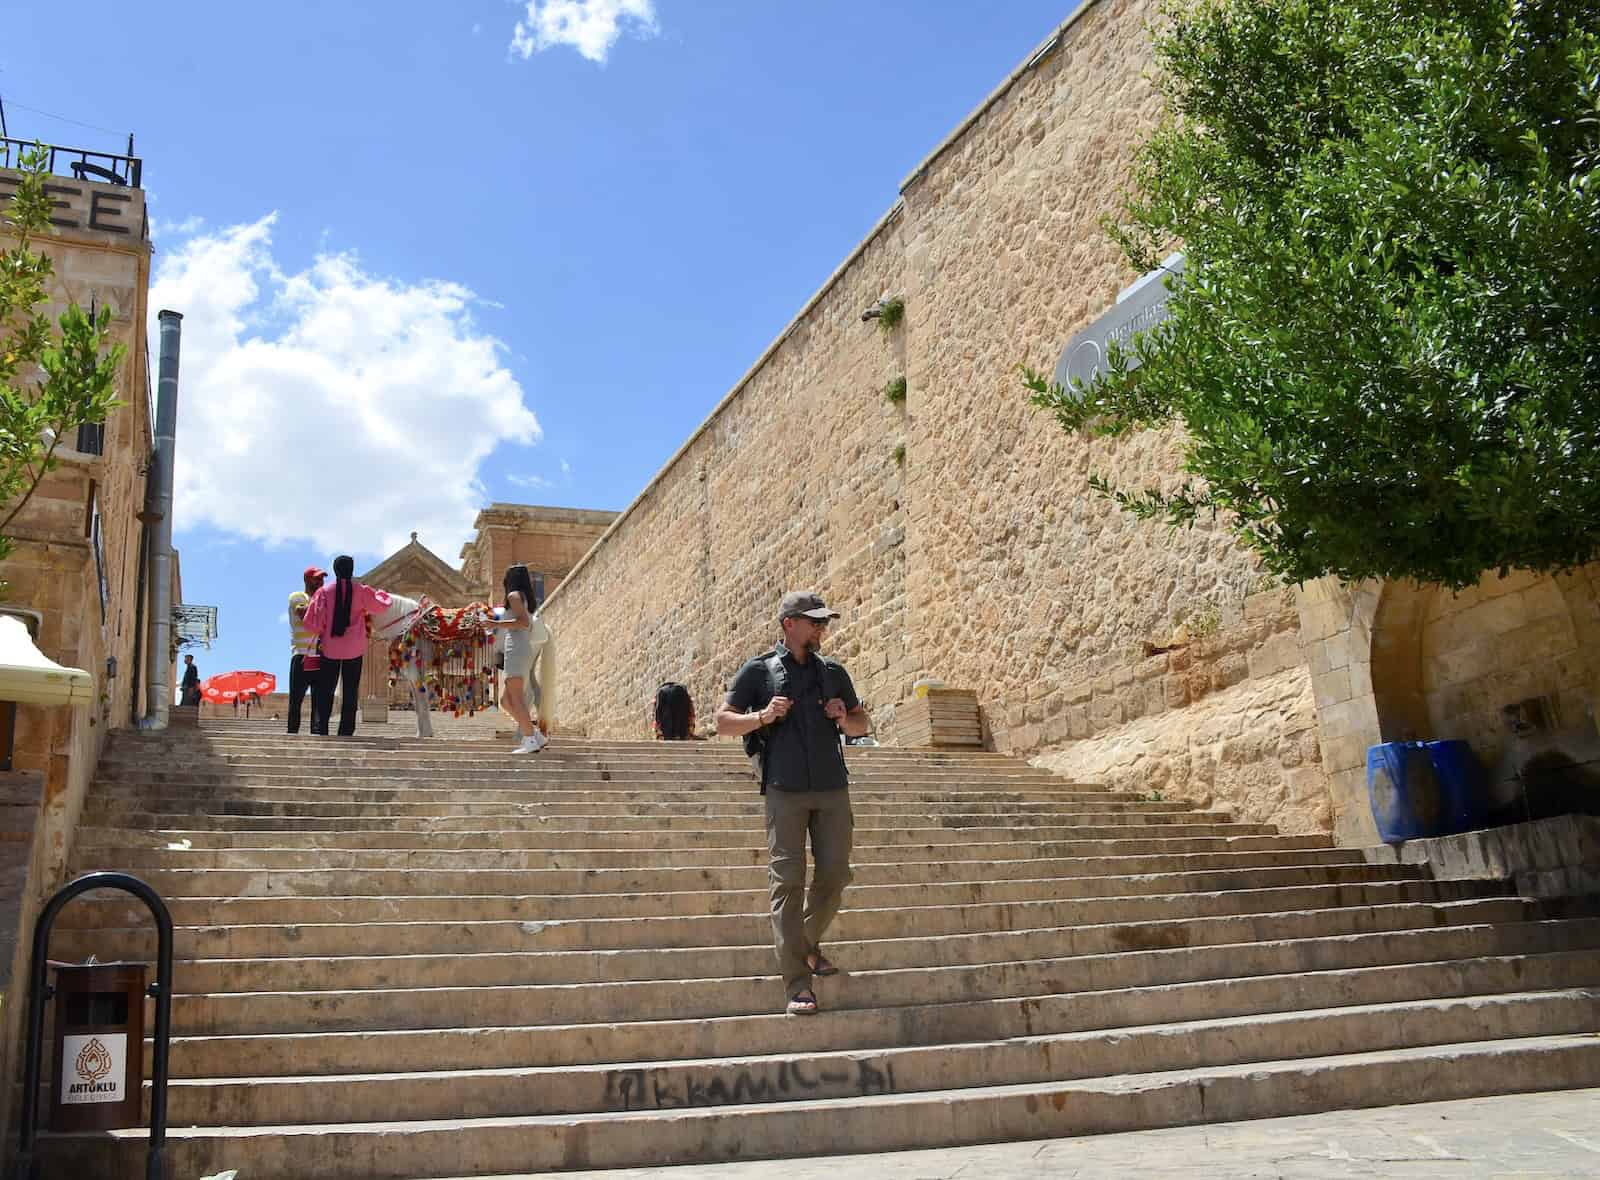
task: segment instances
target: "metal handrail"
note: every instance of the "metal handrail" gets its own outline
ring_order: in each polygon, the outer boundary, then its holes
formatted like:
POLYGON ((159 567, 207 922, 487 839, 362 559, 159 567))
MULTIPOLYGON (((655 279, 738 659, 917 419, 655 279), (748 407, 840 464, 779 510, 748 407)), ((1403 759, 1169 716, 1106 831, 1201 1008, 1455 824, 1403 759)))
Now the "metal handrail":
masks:
POLYGON ((167 906, 150 885, 127 873, 104 871, 84 874, 55 892, 35 923, 32 950, 29 1009, 19 1148, 14 1180, 39 1180, 39 1165, 35 1155, 46 1000, 54 993, 47 981, 49 935, 61 908, 82 893, 95 889, 118 889, 138 897, 148 907, 158 926, 157 981, 146 990, 156 999, 150 1128, 145 1180, 164 1180, 163 1157, 167 1119, 167 1092, 173 976, 173 923, 167 906))
POLYGON ((0 168, 19 167, 22 152, 40 148, 46 153, 48 172, 60 176, 70 176, 75 180, 120 185, 140 189, 142 177, 142 159, 129 154, 117 154, 49 144, 37 144, 33 141, 0 136, 0 168))

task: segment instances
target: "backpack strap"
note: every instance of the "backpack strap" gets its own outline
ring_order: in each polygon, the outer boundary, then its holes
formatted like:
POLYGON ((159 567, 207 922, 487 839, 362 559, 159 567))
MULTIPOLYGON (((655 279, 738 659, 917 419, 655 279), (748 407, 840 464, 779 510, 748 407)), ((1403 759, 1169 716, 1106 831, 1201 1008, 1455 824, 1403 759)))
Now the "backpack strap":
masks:
MULTIPOLYGON (((744 749, 750 759, 763 795, 765 794, 765 764, 768 726, 761 726, 744 737, 744 749)), ((787 685, 787 673, 782 663, 782 656, 775 648, 756 657, 766 669, 769 688, 772 696, 784 695, 787 685)))
POLYGON ((764 662, 768 673, 769 683, 773 696, 781 696, 786 694, 787 684, 788 679, 786 670, 783 665, 781 654, 775 651, 765 657, 764 662))

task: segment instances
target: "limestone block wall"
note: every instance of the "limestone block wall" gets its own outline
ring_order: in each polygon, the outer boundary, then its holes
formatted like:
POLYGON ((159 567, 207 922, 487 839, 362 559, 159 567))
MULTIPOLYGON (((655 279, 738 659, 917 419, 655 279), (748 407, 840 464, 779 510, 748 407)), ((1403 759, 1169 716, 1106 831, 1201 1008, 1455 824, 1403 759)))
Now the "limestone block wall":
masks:
POLYGON ((1505 750, 1510 733, 1502 709, 1531 698, 1544 698, 1554 706, 1553 726, 1582 721, 1587 710, 1590 668, 1560 586, 1555 579, 1517 571, 1503 578, 1492 574, 1459 595, 1436 589, 1429 597, 1421 629, 1420 654, 1422 689, 1430 729, 1436 734, 1472 735, 1479 755, 1492 765, 1505 750))
POLYGON ((861 312, 900 286, 904 247, 898 214, 891 214, 813 300, 548 601, 543 615, 557 637, 562 728, 621 738, 648 737, 648 707, 658 683, 669 678, 688 684, 704 728, 740 663, 775 640, 777 603, 786 589, 815 588, 843 614, 829 649, 845 661, 864 700, 877 710, 886 734, 892 727, 892 709, 917 671, 904 624, 904 470, 893 451, 905 438, 904 413, 882 397, 882 386, 902 369, 896 340, 860 320, 861 312))
POLYGON ((845 613, 829 647, 851 667, 883 739, 894 740, 893 712, 921 674, 978 691, 993 745, 1124 786, 1193 796, 1302 830, 1326 829, 1331 812, 1292 595, 1262 591, 1258 568, 1222 531, 1143 525, 1086 492, 1090 470, 1130 484, 1172 482, 1180 460, 1176 435, 1159 432, 1113 442, 1066 434, 1028 405, 1016 367, 1052 368, 1061 346, 1132 280, 1099 226, 1127 175, 1131 149, 1159 112, 1148 78, 1147 24, 1157 7, 1141 0, 1088 3, 906 180, 897 205, 573 573, 545 610, 561 646, 562 724, 617 738, 644 735, 646 702, 661 678, 687 681, 705 722, 738 663, 773 637, 772 608, 783 589, 815 586, 845 613), (882 293, 904 297, 905 320, 887 337, 858 318, 882 293), (902 374, 908 383, 903 407, 883 401, 883 383, 902 374), (779 459, 804 444, 804 462, 779 459))
POLYGON ((1600 684, 1600 586, 1592 568, 1553 579, 1492 579, 1460 597, 1427 588, 1322 581, 1292 589, 1275 586, 1220 527, 1175 532, 1137 521, 1086 490, 1091 471, 1124 486, 1173 486, 1180 477, 1180 436, 1169 430, 1110 440, 1067 434, 1028 405, 1016 366, 1051 370, 1065 341, 1105 310, 1131 278, 1099 225, 1128 178, 1132 149, 1160 113, 1149 75, 1148 22, 1158 15, 1155 0, 1088 0, 903 183, 897 205, 576 569, 545 609, 562 645, 563 724, 611 737, 642 736, 647 698, 660 678, 687 680, 705 721, 737 663, 773 636, 772 607, 782 589, 816 585, 846 614, 831 644, 855 672, 883 736, 893 741, 893 712, 922 674, 978 692, 990 744, 1082 779, 1214 805, 1292 831, 1330 831, 1352 845, 1376 840, 1364 779, 1367 747, 1402 737, 1468 737, 1502 780, 1544 753, 1600 762, 1593 717, 1600 684), (1548 697, 1558 722, 1545 737, 1503 739, 1503 707, 1530 696, 1548 697), (905 321, 886 339, 857 319, 880 292, 904 297, 905 321), (889 407, 875 391, 898 374, 908 379, 904 407, 889 407), (803 465, 772 460, 802 439, 811 442, 803 465), (904 446, 904 464, 881 462, 892 446, 904 446))
MULTIPOLYGON (((1090 7, 1066 32, 1059 47, 1014 81, 904 188, 909 235, 908 298, 911 521, 907 543, 918 662, 953 683, 976 688, 990 711, 996 746, 1024 751, 1106 730, 1168 704, 1167 691, 1119 692, 1129 677, 1150 683, 1143 647, 1162 644, 1185 617, 1238 615, 1258 576, 1254 565, 1222 532, 1207 527, 1179 533, 1137 521, 1084 488, 1090 471, 1130 486, 1171 483, 1180 458, 1174 433, 1151 433, 1114 442, 1066 434, 1028 403, 1015 371, 1020 361, 1050 371, 1065 340, 1110 306, 1131 277, 1099 224, 1127 179, 1129 152, 1159 113, 1159 100, 1147 80, 1149 4, 1107 3, 1090 7)), ((1244 677, 1243 648, 1231 660, 1244 677)), ((1171 704, 1184 704, 1181 690, 1172 685, 1171 704)))
POLYGON ((1064 341, 1108 306, 1131 277, 1098 225, 1126 179, 1131 149, 1160 110, 1148 78, 1147 0, 1106 0, 1085 5, 906 181, 898 204, 577 568, 544 609, 561 645, 562 725, 616 738, 643 736, 648 698, 662 678, 687 682, 705 723, 738 663, 774 637, 773 605, 785 588, 816 587, 845 614, 829 646, 851 668, 884 740, 894 740, 893 712, 922 674, 978 691, 993 746, 1122 786, 1201 799, 1300 830, 1326 829, 1332 816, 1293 596, 1263 591, 1257 566, 1218 529, 1177 533, 1141 524, 1086 492, 1090 470, 1130 484, 1172 482, 1178 467, 1178 438, 1160 432, 1113 442, 1066 434, 1028 405, 1016 366, 1051 368, 1064 341), (860 322, 860 313, 884 294, 904 297, 905 321, 888 336, 860 322), (897 375, 908 379, 904 406, 886 403, 880 389, 897 375))
POLYGON ((1251 594, 1232 623, 1198 639, 1179 626, 1180 644, 1135 661, 1109 659, 1106 671, 1053 690, 1041 683, 1021 710, 1024 730, 1040 726, 1042 751, 1032 759, 1069 778, 1168 799, 1183 798, 1202 806, 1228 807, 1243 821, 1274 823, 1291 832, 1329 831, 1334 821, 1333 801, 1323 764, 1313 684, 1300 649, 1299 622, 1292 590, 1278 589, 1251 594))

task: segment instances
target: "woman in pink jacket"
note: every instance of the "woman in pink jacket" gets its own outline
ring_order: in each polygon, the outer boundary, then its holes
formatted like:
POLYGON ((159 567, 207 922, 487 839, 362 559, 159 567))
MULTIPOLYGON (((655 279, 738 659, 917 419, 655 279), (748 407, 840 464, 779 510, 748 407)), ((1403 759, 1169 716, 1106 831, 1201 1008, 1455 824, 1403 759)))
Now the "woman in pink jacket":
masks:
POLYGON ((342 698, 338 736, 354 735, 362 665, 368 642, 366 616, 383 612, 393 603, 390 594, 353 581, 353 558, 343 554, 332 562, 336 581, 323 585, 312 597, 306 609, 304 624, 318 635, 322 659, 320 677, 314 689, 314 721, 320 719, 324 736, 327 732, 335 685, 339 684, 342 698))

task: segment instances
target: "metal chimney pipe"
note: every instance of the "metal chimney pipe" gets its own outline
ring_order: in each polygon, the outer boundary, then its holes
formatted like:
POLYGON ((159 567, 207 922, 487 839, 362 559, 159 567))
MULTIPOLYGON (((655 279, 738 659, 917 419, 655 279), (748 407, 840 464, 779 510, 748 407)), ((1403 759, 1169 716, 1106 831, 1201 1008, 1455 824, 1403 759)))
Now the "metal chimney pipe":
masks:
POLYGON ((140 728, 160 730, 167 727, 172 703, 171 658, 172 603, 171 598, 173 469, 182 314, 164 309, 158 315, 160 334, 154 452, 147 481, 145 511, 149 527, 150 614, 148 637, 147 709, 140 728))

